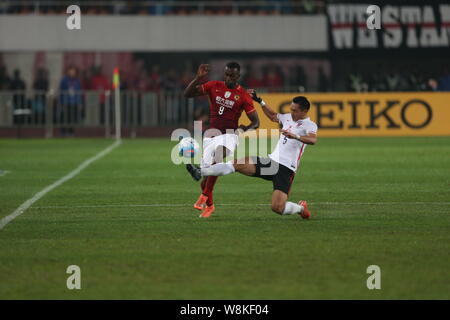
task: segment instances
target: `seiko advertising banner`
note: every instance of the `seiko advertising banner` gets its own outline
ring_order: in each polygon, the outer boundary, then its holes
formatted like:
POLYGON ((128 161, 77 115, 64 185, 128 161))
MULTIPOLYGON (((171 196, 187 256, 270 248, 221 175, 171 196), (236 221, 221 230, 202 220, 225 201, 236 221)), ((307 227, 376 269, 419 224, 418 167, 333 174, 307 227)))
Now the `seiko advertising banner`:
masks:
POLYGON ((327 5, 327 11, 330 40, 330 48, 336 50, 369 49, 404 49, 437 48, 450 48, 450 2, 446 2, 430 4, 423 0, 423 4, 413 5, 394 5, 374 6, 370 4, 343 4, 327 5))
MULTIPOLYGON (((318 135, 323 137, 338 136, 443 136, 450 135, 450 93, 400 93, 344 93, 306 94, 312 105, 308 115, 318 126, 318 135)), ((291 102, 295 94, 283 94, 260 94, 264 101, 275 111, 281 113, 288 113, 291 102)), ((279 125, 269 120, 264 114, 260 106, 255 103, 261 122, 260 129, 278 129, 279 125)), ((247 118, 244 114, 241 118, 241 123, 249 123, 247 118)))

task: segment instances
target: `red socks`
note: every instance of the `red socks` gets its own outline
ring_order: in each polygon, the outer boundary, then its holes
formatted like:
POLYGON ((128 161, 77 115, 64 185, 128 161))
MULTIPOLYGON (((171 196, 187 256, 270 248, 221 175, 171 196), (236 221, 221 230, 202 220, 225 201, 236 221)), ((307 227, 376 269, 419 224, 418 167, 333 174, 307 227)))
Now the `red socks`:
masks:
POLYGON ((201 182, 200 186, 201 186, 202 193, 206 186, 206 182, 208 177, 204 177, 201 182))
MULTIPOLYGON (((216 176, 208 176, 204 185, 203 191, 202 193, 208 197, 208 199, 206 203, 207 206, 211 206, 213 203, 213 189, 218 177, 216 176)), ((203 181, 202 183, 202 188, 203 186, 203 181)))

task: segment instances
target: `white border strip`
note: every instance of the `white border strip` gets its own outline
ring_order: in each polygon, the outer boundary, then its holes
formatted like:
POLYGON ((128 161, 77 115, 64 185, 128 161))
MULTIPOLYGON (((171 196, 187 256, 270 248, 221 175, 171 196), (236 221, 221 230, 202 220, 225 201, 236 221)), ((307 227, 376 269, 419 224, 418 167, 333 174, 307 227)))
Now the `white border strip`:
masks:
POLYGON ((117 140, 111 145, 94 156, 86 160, 82 163, 74 170, 68 174, 42 190, 36 194, 31 198, 27 200, 14 211, 14 212, 0 220, 0 230, 4 228, 8 223, 22 214, 26 210, 34 203, 51 191, 65 182, 73 178, 92 163, 104 156, 110 152, 122 143, 121 140, 117 140))

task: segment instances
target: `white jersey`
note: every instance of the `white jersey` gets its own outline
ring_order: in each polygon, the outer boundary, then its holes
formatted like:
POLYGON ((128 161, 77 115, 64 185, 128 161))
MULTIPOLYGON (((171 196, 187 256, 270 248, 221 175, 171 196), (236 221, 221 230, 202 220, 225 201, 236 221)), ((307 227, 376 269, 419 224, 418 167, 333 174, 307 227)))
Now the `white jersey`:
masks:
MULTIPOLYGON (((301 157, 307 145, 296 139, 288 138, 282 134, 273 152, 268 156, 273 160, 285 166, 295 172, 296 171, 301 157)), ((305 136, 311 133, 317 133, 317 126, 309 117, 298 121, 293 121, 291 113, 285 114, 277 114, 277 118, 282 125, 282 129, 299 136, 305 136)))

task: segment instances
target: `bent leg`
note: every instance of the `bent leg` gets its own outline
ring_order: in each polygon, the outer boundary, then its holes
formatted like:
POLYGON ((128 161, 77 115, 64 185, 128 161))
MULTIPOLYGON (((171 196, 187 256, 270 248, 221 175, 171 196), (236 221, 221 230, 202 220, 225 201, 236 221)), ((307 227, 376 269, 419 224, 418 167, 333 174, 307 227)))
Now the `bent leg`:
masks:
POLYGON ((273 194, 272 195, 272 200, 271 209, 276 213, 282 215, 300 214, 303 212, 304 208, 303 206, 287 201, 288 197, 288 196, 285 192, 278 190, 274 190, 273 194))
POLYGON ((274 190, 272 194, 272 198, 271 207, 272 211, 278 214, 282 215, 288 198, 287 194, 279 190, 274 190))
POLYGON ((248 176, 254 176, 256 172, 256 166, 252 158, 253 157, 244 157, 246 158, 236 160, 233 162, 233 166, 235 171, 248 176))

